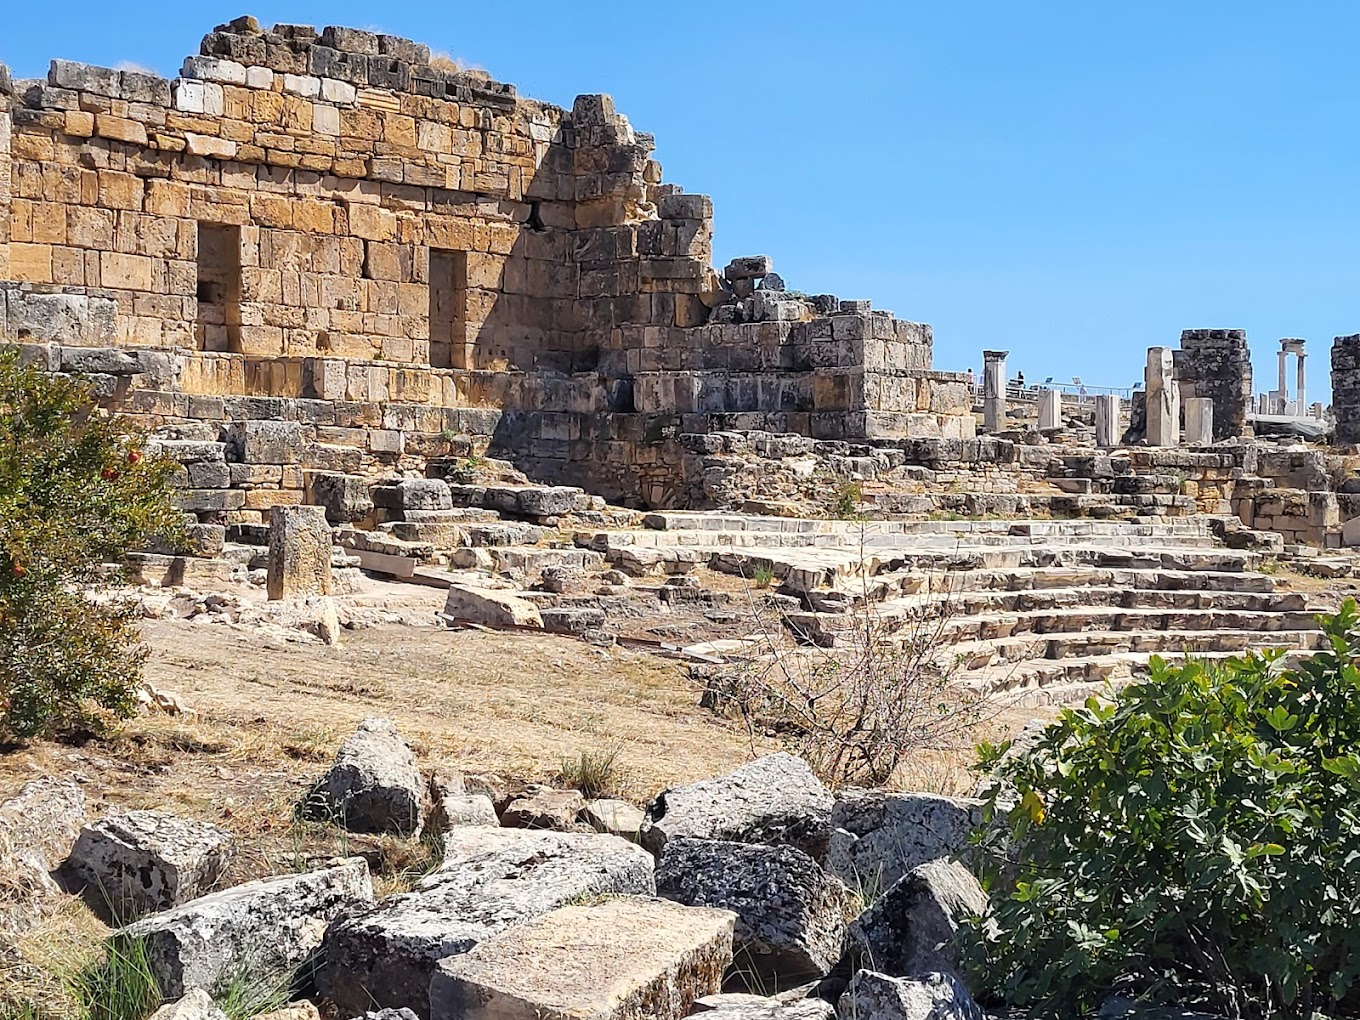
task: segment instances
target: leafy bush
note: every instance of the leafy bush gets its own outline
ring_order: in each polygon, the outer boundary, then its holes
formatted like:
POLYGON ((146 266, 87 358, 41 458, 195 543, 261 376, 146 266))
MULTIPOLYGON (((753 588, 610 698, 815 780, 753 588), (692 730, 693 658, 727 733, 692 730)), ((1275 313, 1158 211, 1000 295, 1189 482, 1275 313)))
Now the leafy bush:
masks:
POLYGON ((48 375, 21 364, 15 351, 0 352, 0 732, 22 737, 95 724, 103 712, 130 713, 143 662, 134 622, 125 606, 86 600, 79 588, 103 579, 105 566, 156 536, 175 536, 180 517, 170 506, 168 482, 173 464, 143 456, 140 439, 122 420, 99 413, 85 385, 72 378, 48 375))
POLYGON ((980 868, 993 896, 991 915, 974 924, 971 967, 979 984, 1011 1003, 1037 1007, 1036 1015, 1079 1016, 1111 992, 1207 1005, 1227 1017, 1360 1015, 1360 673, 1360 621, 1350 599, 1336 616, 1322 619, 1328 648, 1289 669, 1278 650, 1213 664, 1193 660, 1174 668, 1154 659, 1148 680, 1122 689, 1112 703, 1089 700, 1083 708, 1066 710, 1028 750, 985 748, 983 761, 997 779, 980 839, 980 868))

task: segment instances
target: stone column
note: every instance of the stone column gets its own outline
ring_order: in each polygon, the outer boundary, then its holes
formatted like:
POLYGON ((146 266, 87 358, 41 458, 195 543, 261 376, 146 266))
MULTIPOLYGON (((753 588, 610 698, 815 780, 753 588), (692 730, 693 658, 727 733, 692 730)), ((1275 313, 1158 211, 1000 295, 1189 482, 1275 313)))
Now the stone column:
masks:
POLYGON ((1008 351, 985 350, 983 354, 984 362, 983 389, 983 405, 984 429, 989 432, 1001 431, 1006 425, 1006 394, 1005 361, 1008 351))
POLYGON ((331 559, 332 545, 332 530, 327 521, 324 506, 274 506, 270 512, 267 566, 267 593, 270 600, 330 594, 332 589, 331 559))
POLYGON ((1040 391, 1038 405, 1038 428, 1042 430, 1058 428, 1063 426, 1061 394, 1058 390, 1052 389, 1040 391))
POLYGON ((1296 352, 1296 375, 1297 405, 1300 416, 1305 415, 1307 406, 1306 395, 1305 360, 1307 355, 1301 350, 1296 352))
POLYGON ((1288 398, 1287 377, 1287 349, 1283 346, 1287 341, 1281 341, 1282 345, 1281 349, 1278 353, 1278 381, 1277 398, 1279 403, 1277 412, 1282 414, 1287 413, 1288 398))
POLYGON ((1146 442, 1148 446, 1163 447, 1175 447, 1179 444, 1180 424, 1180 404, 1178 387, 1174 377, 1174 361, 1172 349, 1165 347, 1149 347, 1145 379, 1147 425, 1146 430, 1146 442))
POLYGON ((1184 440, 1185 444, 1195 446, 1213 444, 1213 402, 1211 398, 1191 397, 1184 400, 1186 425, 1184 440))
POLYGON ((1097 446, 1106 448, 1118 446, 1121 440, 1120 423, 1120 398, 1113 394, 1102 394, 1095 397, 1095 429, 1097 446))

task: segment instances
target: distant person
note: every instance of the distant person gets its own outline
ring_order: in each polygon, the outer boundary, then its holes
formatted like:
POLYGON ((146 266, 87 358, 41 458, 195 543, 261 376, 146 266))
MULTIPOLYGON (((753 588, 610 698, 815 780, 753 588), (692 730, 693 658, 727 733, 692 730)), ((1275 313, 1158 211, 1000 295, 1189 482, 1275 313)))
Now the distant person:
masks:
POLYGON ((1017 386, 1021 389, 1025 389, 1025 381, 1024 377, 1023 372, 1018 372, 1016 378, 1017 386))
POLYGON ((975 391, 976 385, 975 377, 973 369, 967 369, 966 377, 967 385, 970 391, 975 391))

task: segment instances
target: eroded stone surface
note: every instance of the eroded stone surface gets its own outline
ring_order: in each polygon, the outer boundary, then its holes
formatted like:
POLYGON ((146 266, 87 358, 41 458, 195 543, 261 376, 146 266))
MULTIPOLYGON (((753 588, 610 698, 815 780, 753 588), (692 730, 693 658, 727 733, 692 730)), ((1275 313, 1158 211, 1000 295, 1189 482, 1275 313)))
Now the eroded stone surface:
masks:
POLYGON ((405 835, 418 833, 422 825, 427 803, 427 787, 411 751, 390 719, 366 718, 339 750, 335 763, 313 787, 299 807, 305 816, 333 821, 355 832, 392 832, 405 835))
POLYGON ((572 906, 548 913, 484 942, 466 954, 441 962, 430 985, 430 1020, 631 1020, 636 1017, 677 1020, 687 1015, 696 997, 716 991, 732 958, 732 915, 725 911, 686 907, 660 900, 620 899, 589 906, 572 906))
POLYGON ((669 839, 680 836, 799 846, 818 857, 825 850, 833 798, 802 759, 783 752, 756 759, 731 773, 664 791, 650 806, 641 833, 642 845, 658 854, 669 839))
POLYGON ((272 507, 269 520, 268 572, 267 581, 269 598, 273 600, 330 594, 332 590, 331 555, 332 547, 332 531, 326 519, 326 509, 316 506, 272 507))
POLYGON ((435 964, 441 959, 466 952, 497 933, 580 898, 595 895, 654 895, 653 859, 639 847, 615 836, 462 826, 446 832, 444 864, 410 893, 396 895, 337 919, 326 933, 323 962, 317 977, 318 987, 344 1009, 356 1011, 371 1005, 409 1008, 424 1016, 429 1008, 428 991, 435 964))
POLYGON ((854 888, 884 889, 917 866, 945 856, 956 856, 966 851, 971 830, 981 822, 981 801, 918 793, 893 794, 883 791, 853 790, 839 792, 830 817, 832 831, 825 867, 854 888))
POLYGON ((911 974, 934 970, 953 970, 958 964, 958 951, 952 940, 961 922, 967 917, 984 913, 987 906, 987 896, 972 873, 956 861, 941 859, 917 867, 888 889, 849 928, 845 944, 848 955, 855 965, 895 974, 911 974))
POLYGON ((753 988, 785 988, 826 975, 841 956, 847 924, 859 908, 858 899, 839 880, 823 871, 811 857, 796 848, 677 837, 666 842, 657 865, 658 894, 686 905, 715 907, 735 912, 734 952, 739 970, 753 972, 744 982, 753 988))
POLYGON ((367 863, 359 857, 323 870, 256 881, 208 895, 138 921, 120 930, 123 936, 145 939, 149 964, 164 995, 179 996, 195 986, 222 995, 232 979, 247 972, 291 976, 319 945, 328 922, 346 907, 373 900, 367 863))
POLYGON ((191 990, 176 1002, 163 1005, 152 1014, 151 1020, 227 1020, 227 1016, 216 1004, 211 996, 200 987, 191 990))
POLYGON ((78 836, 86 814, 85 794, 77 784, 53 778, 43 778, 27 782, 16 796, 0 805, 0 862, 8 889, 25 897, 59 892, 59 888, 50 875, 66 859, 78 836))
POLYGON ((114 917, 127 920, 182 904, 207 892, 216 883, 233 857, 234 836, 215 825, 158 811, 128 811, 99 818, 84 826, 70 856, 69 868, 87 887, 87 894, 107 904, 114 917))
POLYGON ((949 974, 929 973, 916 978, 899 978, 868 970, 861 970, 854 977, 837 1004, 837 1014, 840 1020, 985 1020, 984 1014, 962 983, 949 974))

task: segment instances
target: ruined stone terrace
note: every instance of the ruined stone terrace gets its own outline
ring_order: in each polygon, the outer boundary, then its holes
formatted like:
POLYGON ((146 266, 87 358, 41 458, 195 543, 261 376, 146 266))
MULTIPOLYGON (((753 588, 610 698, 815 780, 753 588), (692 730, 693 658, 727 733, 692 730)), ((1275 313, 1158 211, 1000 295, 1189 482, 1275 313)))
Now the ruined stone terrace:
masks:
MULTIPOLYGON (((499 452, 539 479, 578 481, 615 499, 665 506, 684 492, 678 434, 751 427, 832 439, 878 435, 970 435, 973 428, 963 376, 932 372, 930 329, 854 301, 787 291, 765 258, 738 260, 721 275, 711 265, 712 203, 664 182, 651 136, 635 131, 608 96, 580 96, 569 109, 519 96, 512 86, 454 68, 414 41, 338 27, 261 26, 244 17, 209 32, 175 79, 54 60, 45 80, 0 80, 0 337, 53 369, 93 372, 110 404, 153 425, 201 423, 223 430, 245 420, 288 420, 307 427, 312 444, 354 451, 302 457, 302 472, 355 461, 368 472, 396 464, 420 471, 430 456, 499 452)), ((291 483, 271 497, 280 505, 303 500, 304 486, 291 483)), ((261 485, 250 510, 268 509, 261 485)))

